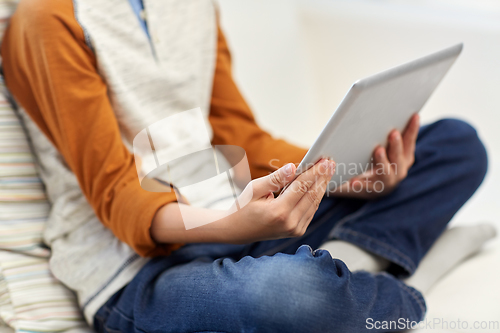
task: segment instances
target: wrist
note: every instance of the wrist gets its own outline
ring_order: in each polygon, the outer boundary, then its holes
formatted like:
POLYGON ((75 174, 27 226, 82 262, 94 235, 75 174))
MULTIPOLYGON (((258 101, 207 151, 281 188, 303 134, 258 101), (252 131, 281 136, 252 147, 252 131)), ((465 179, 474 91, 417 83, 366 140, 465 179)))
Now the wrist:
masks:
POLYGON ((235 230, 234 226, 236 213, 207 224, 187 230, 184 224, 181 212, 181 204, 184 214, 198 214, 202 218, 207 218, 210 214, 218 215, 220 212, 207 209, 201 210, 186 205, 175 202, 176 203, 170 203, 160 208, 155 215, 150 229, 150 233, 153 240, 158 243, 186 243, 209 242, 232 243, 239 243, 232 231, 235 230))

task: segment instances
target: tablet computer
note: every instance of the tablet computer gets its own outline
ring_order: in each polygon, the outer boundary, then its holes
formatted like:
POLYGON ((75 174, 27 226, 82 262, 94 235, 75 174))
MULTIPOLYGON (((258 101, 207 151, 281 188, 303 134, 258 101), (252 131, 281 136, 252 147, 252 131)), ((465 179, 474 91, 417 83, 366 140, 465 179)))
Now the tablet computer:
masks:
POLYGON ((371 164, 373 151, 379 145, 386 146, 388 134, 394 129, 403 131, 412 115, 420 111, 463 49, 463 44, 458 44, 440 51, 360 80, 354 83, 322 131, 297 168, 297 176, 313 165, 321 158, 328 158, 336 161, 336 171, 329 185, 331 191, 344 182, 364 172, 371 164))

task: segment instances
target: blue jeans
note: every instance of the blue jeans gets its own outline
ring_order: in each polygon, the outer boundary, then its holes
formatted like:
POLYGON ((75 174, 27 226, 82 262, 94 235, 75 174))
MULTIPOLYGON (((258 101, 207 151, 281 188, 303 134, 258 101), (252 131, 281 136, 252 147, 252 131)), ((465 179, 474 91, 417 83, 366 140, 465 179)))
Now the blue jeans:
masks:
POLYGON ((410 170, 407 178, 389 195, 374 201, 326 198, 322 202, 305 235, 301 237, 261 242, 245 245, 213 244, 190 244, 174 252, 171 256, 152 259, 129 284, 113 296, 95 315, 95 327, 98 332, 351 332, 377 331, 368 329, 367 321, 421 321, 426 311, 425 302, 420 292, 402 283, 399 278, 413 273, 421 259, 445 228, 452 217, 474 192, 483 180, 487 167, 486 152, 474 129, 462 121, 446 119, 421 128, 418 136, 414 166, 410 170), (350 272, 341 260, 332 260, 328 252, 316 249, 328 239, 343 239, 387 259, 392 263, 387 272, 372 274, 365 272, 350 272))

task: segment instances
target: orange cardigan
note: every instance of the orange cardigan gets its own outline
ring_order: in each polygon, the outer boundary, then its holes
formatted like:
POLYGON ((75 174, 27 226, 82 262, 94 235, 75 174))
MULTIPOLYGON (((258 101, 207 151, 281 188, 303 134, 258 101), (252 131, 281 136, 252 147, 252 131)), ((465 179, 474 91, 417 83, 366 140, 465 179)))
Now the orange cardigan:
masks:
MULTIPOLYGON (((122 141, 117 121, 107 94, 107 86, 96 70, 96 57, 86 44, 83 32, 75 18, 71 0, 58 0, 56 6, 40 6, 33 17, 19 16, 20 9, 14 14, 5 35, 1 50, 6 84, 15 98, 59 151, 69 167, 77 177, 82 191, 101 222, 113 232, 115 236, 129 245, 142 256, 166 255, 179 245, 158 245, 151 238, 149 230, 154 216, 160 207, 176 200, 174 193, 158 193, 148 192, 140 188, 133 157, 122 141), (39 20, 35 25, 33 20, 39 20)), ((250 109, 232 79, 230 54, 224 36, 219 28, 217 59, 214 78, 209 119, 214 131, 213 144, 225 144, 238 145, 246 150, 253 179, 260 177, 289 162, 299 163, 306 151, 281 140, 275 139, 257 125, 250 109)), ((18 6, 30 5, 28 0, 18 6)))

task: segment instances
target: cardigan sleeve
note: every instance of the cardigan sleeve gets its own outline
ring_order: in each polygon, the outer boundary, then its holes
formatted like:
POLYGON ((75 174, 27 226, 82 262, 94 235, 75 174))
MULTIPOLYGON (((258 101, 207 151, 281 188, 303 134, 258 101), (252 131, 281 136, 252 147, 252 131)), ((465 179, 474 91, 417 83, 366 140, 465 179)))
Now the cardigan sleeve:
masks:
POLYGON ((218 38, 218 51, 211 102, 211 107, 209 119, 214 133, 213 144, 225 144, 236 145, 244 148, 247 154, 252 178, 262 177, 288 163, 299 163, 304 156, 307 150, 293 145, 283 140, 274 138, 268 133, 259 127, 248 105, 239 91, 233 79, 231 69, 231 56, 224 35, 219 27, 218 38))
POLYGON ((123 143, 115 116, 107 94, 107 87, 97 72, 95 56, 86 44, 83 32, 75 18, 72 1, 52 0, 48 1, 21 1, 6 32, 1 51, 6 84, 13 95, 62 155, 65 162, 76 176, 82 191, 101 222, 113 232, 115 236, 132 247, 141 256, 165 255, 180 245, 158 245, 152 239, 149 231, 154 215, 160 207, 176 200, 175 193, 154 193, 143 190, 139 183, 133 155, 128 150, 123 143))

